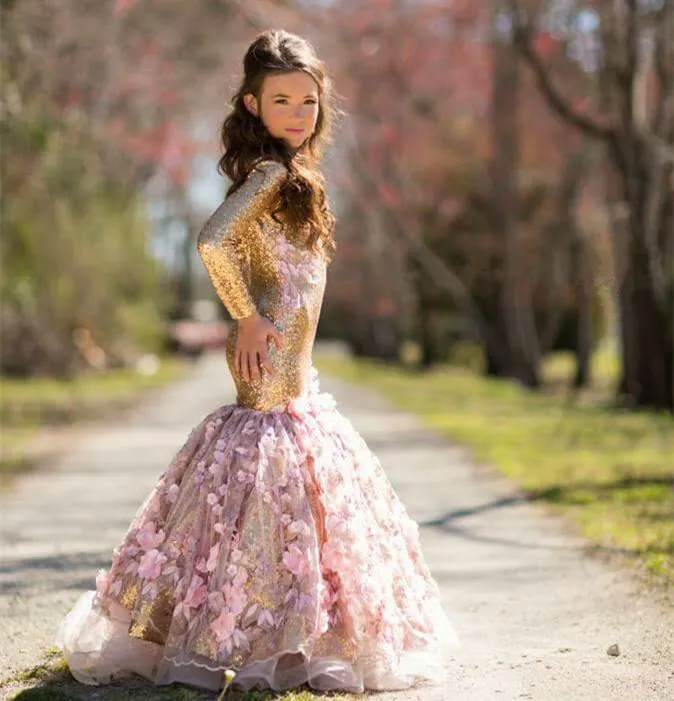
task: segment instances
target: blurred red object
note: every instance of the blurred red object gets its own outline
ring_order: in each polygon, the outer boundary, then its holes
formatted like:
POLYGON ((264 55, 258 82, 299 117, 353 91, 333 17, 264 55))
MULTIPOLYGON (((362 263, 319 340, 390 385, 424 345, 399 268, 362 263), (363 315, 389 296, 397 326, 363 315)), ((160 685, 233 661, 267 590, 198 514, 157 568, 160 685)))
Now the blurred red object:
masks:
POLYGON ((222 321, 207 321, 181 320, 171 324, 169 333, 170 339, 176 350, 188 353, 198 353, 205 350, 223 348, 229 331, 229 323, 222 321))

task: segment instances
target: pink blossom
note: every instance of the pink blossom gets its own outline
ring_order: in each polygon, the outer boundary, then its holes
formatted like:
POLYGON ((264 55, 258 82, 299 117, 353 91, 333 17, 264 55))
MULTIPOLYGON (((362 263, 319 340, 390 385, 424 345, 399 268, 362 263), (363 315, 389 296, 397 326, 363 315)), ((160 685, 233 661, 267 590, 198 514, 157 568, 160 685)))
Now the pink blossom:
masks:
POLYGON ((208 597, 209 608, 214 612, 220 612, 225 605, 225 600, 223 594, 219 591, 208 593, 208 597))
POLYGON ((214 492, 210 492, 207 496, 206 501, 209 506, 212 506, 218 502, 218 496, 214 492))
POLYGON ((166 556, 155 549, 152 549, 145 553, 141 558, 138 569, 138 575, 142 578, 151 580, 156 578, 160 574, 162 566, 167 559, 166 556))
POLYGON ((322 566, 326 569, 335 572, 339 571, 339 567, 342 560, 338 544, 333 540, 329 540, 322 546, 321 557, 322 566))
POLYGON ((235 577, 234 576, 233 584, 239 587, 243 586, 248 580, 248 572, 243 566, 239 567, 235 577))
POLYGON ((210 628, 213 632, 218 642, 222 643, 230 639, 235 629, 235 616, 225 607, 217 618, 211 623, 210 628))
POLYGON ((226 583, 222 588, 228 607, 234 616, 240 615, 246 605, 248 598, 241 588, 230 583, 226 583))
POLYGON ((274 620, 272 614, 267 610, 262 610, 259 614, 257 620, 257 625, 260 627, 266 623, 271 626, 275 625, 274 624, 274 620))
POLYGON ((166 500, 170 503, 174 503, 177 501, 180 489, 177 484, 172 484, 168 489, 166 493, 166 500))
POLYGON ((287 412, 296 419, 303 420, 306 416, 309 408, 305 397, 300 396, 292 399, 287 402, 287 412))
POLYGON ((244 632, 238 628, 233 631, 233 637, 235 645, 246 650, 250 650, 250 646, 248 638, 244 632))
POLYGON ((287 569, 300 578, 304 577, 308 571, 308 563, 305 555, 301 549, 293 542, 283 556, 283 562, 287 569))
POLYGON ((281 522, 284 526, 288 526, 292 521, 292 517, 290 514, 285 513, 281 516, 280 520, 281 522))
POLYGON ((183 600, 183 606, 187 608, 196 608, 200 606, 206 598, 207 594, 207 589, 204 583, 204 579, 198 575, 193 575, 191 582, 183 600))
POLYGON ((307 523, 301 520, 297 520, 292 522, 288 528, 288 531, 292 534, 309 534, 310 529, 307 523))
POLYGON ((210 572, 214 571, 216 566, 220 548, 220 544, 216 543, 210 550, 209 556, 208 560, 206 564, 206 569, 210 572))
POLYGON ((137 533, 136 538, 138 543, 143 550, 148 551, 156 548, 164 541, 165 535, 163 529, 158 532, 156 530, 156 525, 154 521, 147 521, 143 526, 143 528, 137 533))

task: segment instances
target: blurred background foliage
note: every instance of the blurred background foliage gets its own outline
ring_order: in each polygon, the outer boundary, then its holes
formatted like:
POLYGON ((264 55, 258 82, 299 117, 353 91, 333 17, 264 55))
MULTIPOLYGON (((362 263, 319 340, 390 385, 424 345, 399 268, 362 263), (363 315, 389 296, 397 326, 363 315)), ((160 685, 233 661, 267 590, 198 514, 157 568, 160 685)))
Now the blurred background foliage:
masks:
POLYGON ((532 390, 545 387, 544 361, 553 353, 566 350, 575 359, 570 384, 578 390, 592 385, 591 358, 598 346, 616 350, 617 373, 611 393, 625 406, 673 409, 673 245, 672 236, 673 13, 671 0, 634 3, 587 2, 354 0, 311 2, 296 0, 203 0, 195 4, 171 0, 26 0, 2 3, 2 296, 2 371, 5 375, 62 377, 132 365, 145 353, 169 347, 171 322, 194 315, 195 303, 214 297, 194 252, 195 233, 227 189, 215 174, 218 129, 238 80, 243 51, 258 30, 279 25, 312 39, 334 76, 345 117, 338 121, 335 141, 324 163, 338 220, 339 255, 332 268, 319 335, 345 341, 354 354, 428 368, 474 350, 476 371, 491 377, 506 377, 532 390))

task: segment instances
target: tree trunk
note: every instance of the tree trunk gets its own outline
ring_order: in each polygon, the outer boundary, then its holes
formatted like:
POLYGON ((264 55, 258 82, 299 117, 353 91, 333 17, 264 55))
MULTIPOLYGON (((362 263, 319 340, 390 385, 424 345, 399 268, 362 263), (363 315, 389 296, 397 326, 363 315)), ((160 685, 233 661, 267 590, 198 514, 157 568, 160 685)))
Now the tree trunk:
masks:
POLYGON ((504 243, 503 275, 500 292, 501 312, 504 320, 508 362, 507 373, 529 388, 540 386, 538 338, 531 300, 531 291, 528 287, 524 259, 525 255, 518 232, 518 181, 519 151, 518 96, 520 73, 520 64, 515 49, 509 42, 496 38, 492 45, 494 67, 492 77, 491 115, 492 131, 492 145, 491 176, 493 225, 496 229, 493 235, 503 237, 504 243))
POLYGON ((655 298, 649 278, 648 260, 643 249, 641 232, 631 230, 631 263, 619 288, 622 328, 623 374, 620 385, 620 393, 627 396, 632 405, 674 411, 674 359, 671 320, 655 298))

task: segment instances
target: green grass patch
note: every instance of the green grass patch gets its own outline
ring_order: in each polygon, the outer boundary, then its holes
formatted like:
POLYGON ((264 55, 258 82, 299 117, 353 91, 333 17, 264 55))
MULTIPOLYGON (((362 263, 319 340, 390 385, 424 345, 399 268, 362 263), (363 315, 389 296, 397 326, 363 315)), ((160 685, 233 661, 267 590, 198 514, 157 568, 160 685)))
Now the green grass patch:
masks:
POLYGON ((6 487, 15 476, 36 466, 38 461, 30 449, 30 443, 41 428, 70 425, 80 420, 99 417, 130 405, 145 390, 163 386, 183 376, 188 366, 187 361, 179 358, 166 357, 160 359, 156 372, 152 374, 142 374, 127 368, 97 373, 88 373, 70 380, 58 380, 50 378, 32 378, 28 379, 0 378, 0 489, 6 487))
MULTIPOLYGON (((84 701, 95 697, 97 701, 214 701, 219 698, 220 692, 202 690, 191 686, 176 684, 156 687, 148 681, 138 677, 97 687, 86 686, 77 682, 70 673, 59 648, 52 646, 44 652, 40 662, 36 665, 0 681, 0 697, 14 701, 84 701)), ((336 692, 312 692, 307 686, 284 692, 254 690, 246 692, 230 689, 224 696, 224 701, 355 701, 364 697, 336 692)))
MULTIPOLYGON (((476 458, 492 465, 514 480, 533 499, 568 514, 598 551, 628 558, 646 577, 649 584, 671 593, 674 575, 674 422, 671 415, 620 410, 597 402, 570 400, 560 395, 526 391, 510 381, 488 379, 461 368, 446 366, 423 373, 373 361, 320 356, 317 352, 314 362, 319 370, 339 378, 376 389, 402 409, 418 414, 427 424, 470 448, 476 458)), ((558 363, 544 371, 560 378, 565 373, 558 363)), ((607 377, 612 371, 609 365, 602 376, 607 377)))

